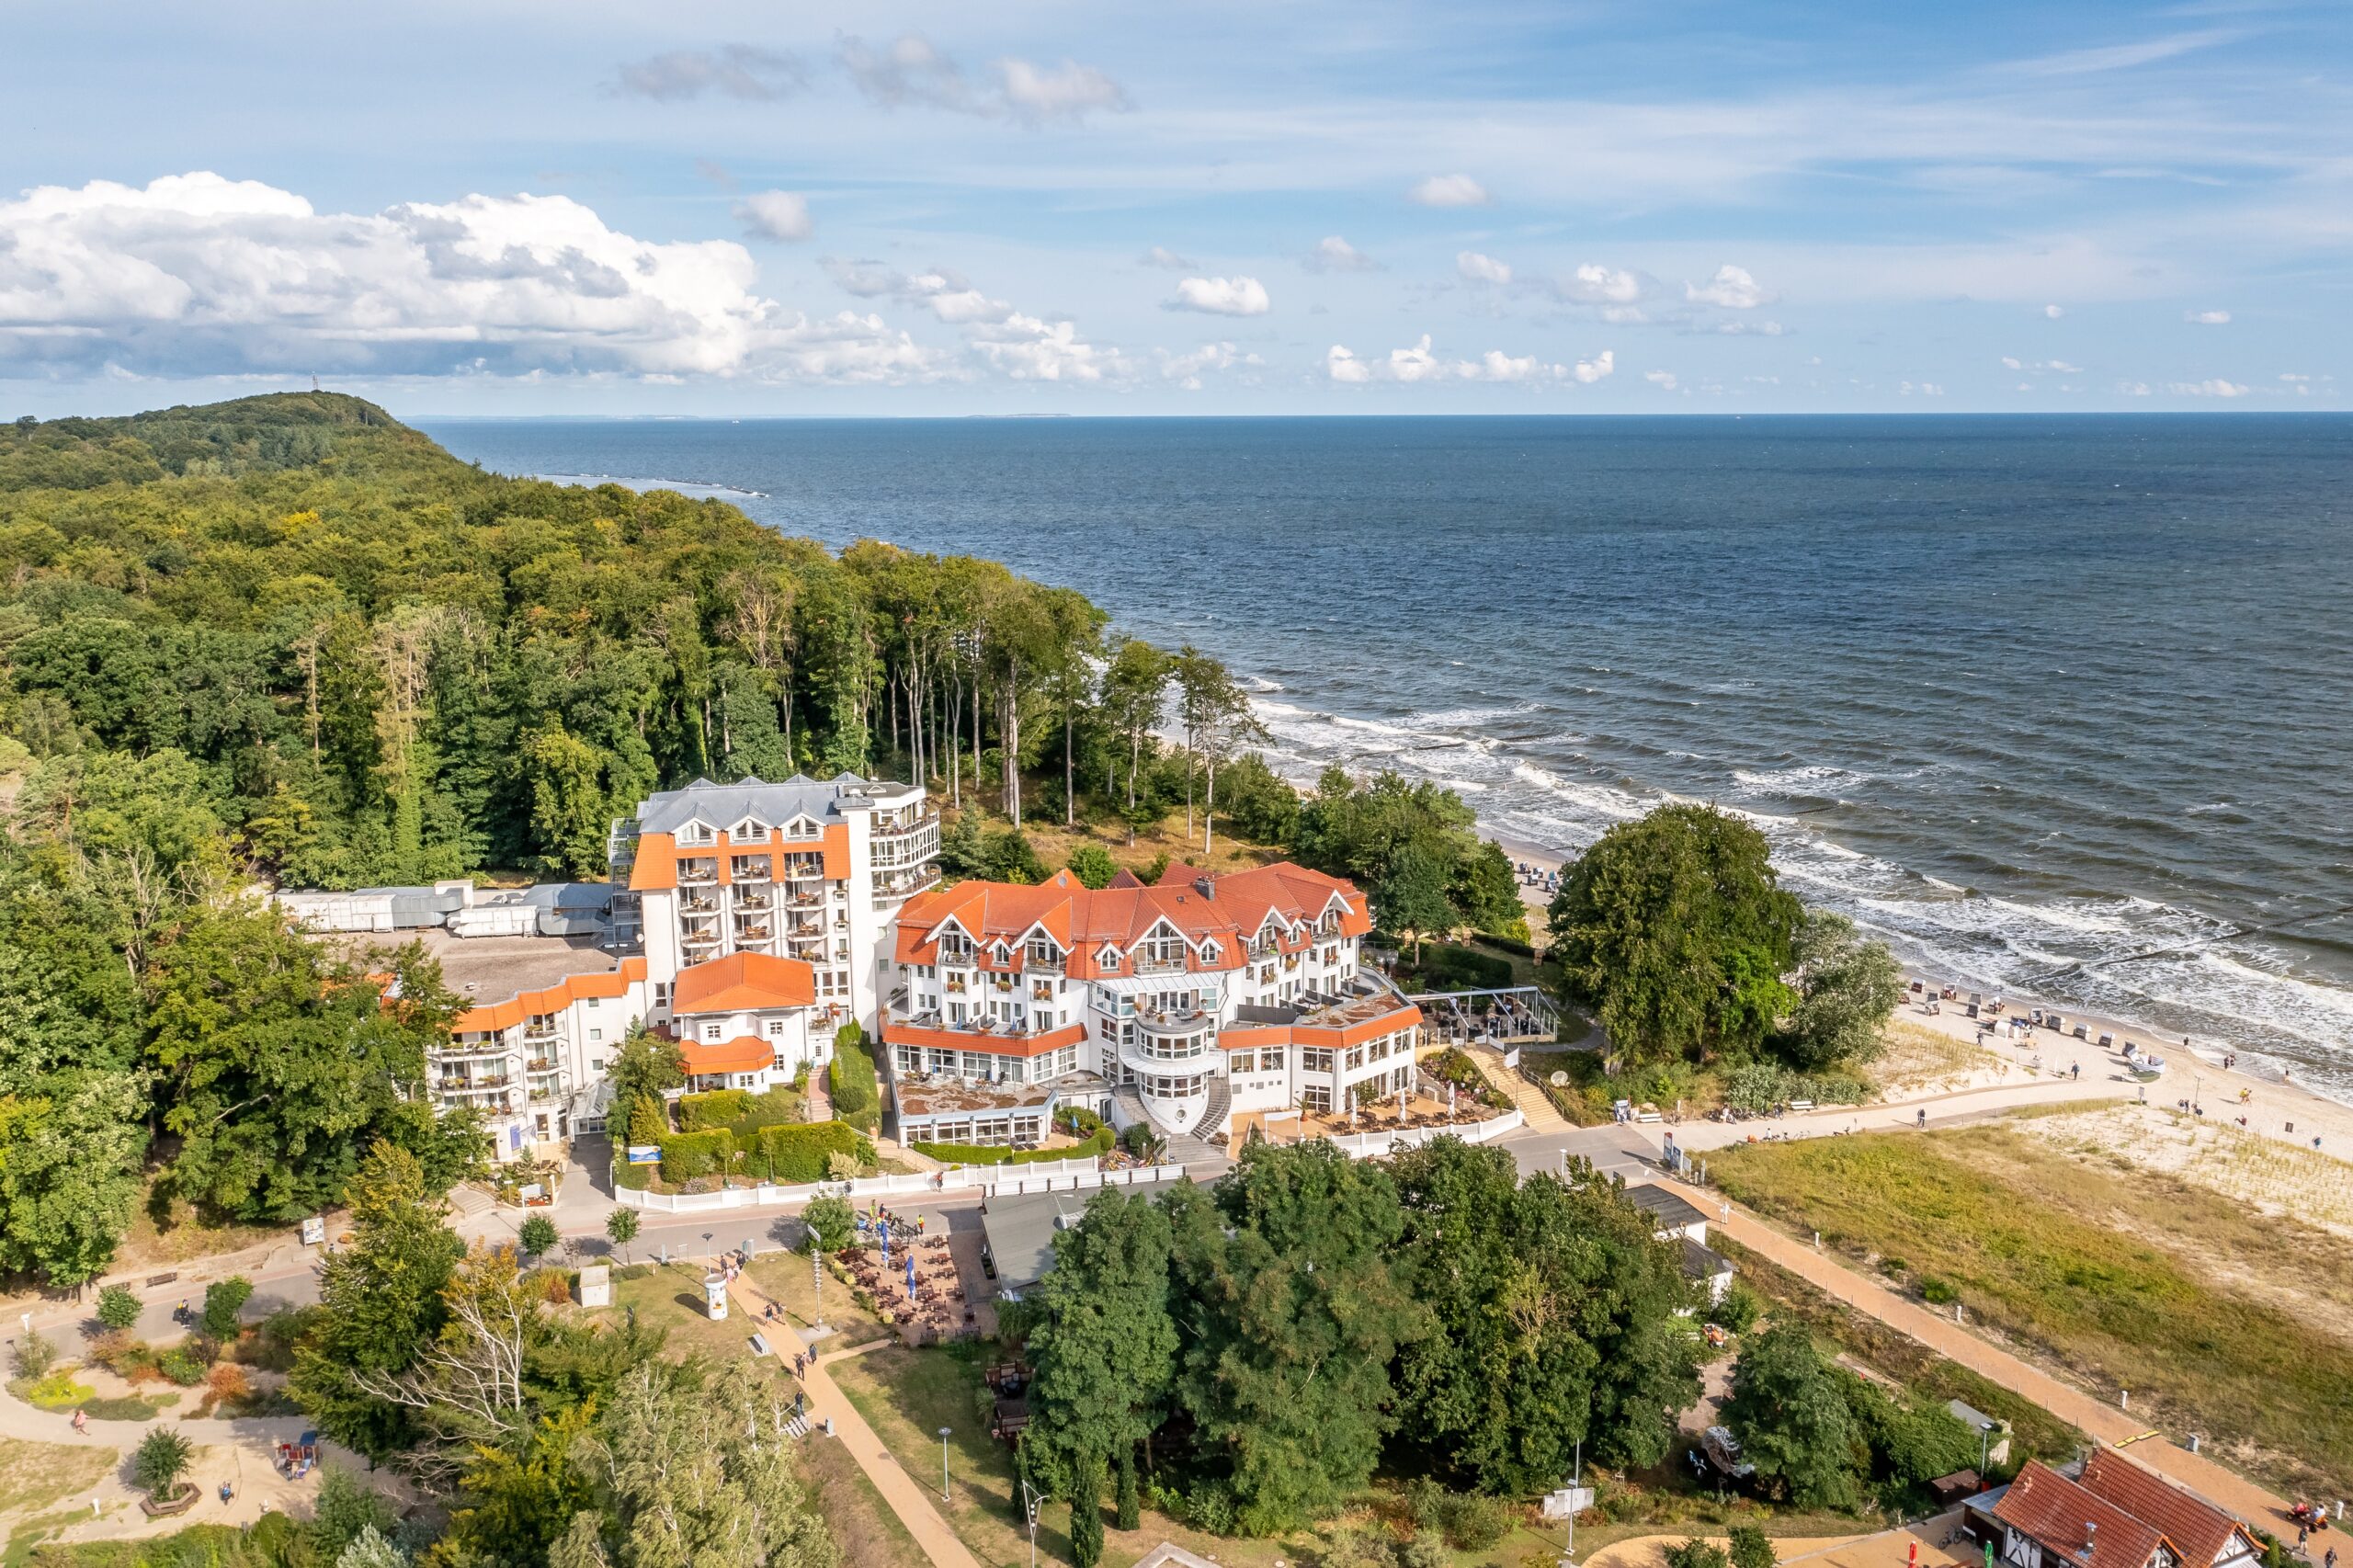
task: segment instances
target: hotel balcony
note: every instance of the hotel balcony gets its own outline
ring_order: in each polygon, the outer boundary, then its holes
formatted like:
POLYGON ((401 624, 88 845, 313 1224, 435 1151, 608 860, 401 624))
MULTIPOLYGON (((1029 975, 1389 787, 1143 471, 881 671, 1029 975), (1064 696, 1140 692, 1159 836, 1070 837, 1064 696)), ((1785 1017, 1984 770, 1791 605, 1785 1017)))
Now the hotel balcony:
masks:
POLYGON ((708 956, 716 951, 721 943, 719 936, 715 929, 683 933, 681 938, 681 948, 685 953, 699 961, 699 958, 708 956))
POLYGON ((526 1062, 526 1071, 532 1074, 543 1074, 556 1071, 556 1063, 552 1058, 545 1057, 537 1057, 526 1062))
POLYGON ((501 1092, 507 1088, 512 1081, 507 1075, 501 1074, 494 1077, 450 1077, 436 1080, 433 1085, 435 1092, 444 1094, 474 1094, 501 1092))
POLYGON ((715 886, 717 880, 717 860, 711 858, 683 858, 676 861, 676 880, 680 887, 715 886))
POLYGON ((785 873, 787 881, 800 884, 821 883, 824 880, 824 866, 821 859, 803 856, 796 856, 788 859, 785 873))
POLYGON ((773 881, 771 862, 767 857, 735 857, 731 863, 731 881, 737 885, 764 885, 773 881))
POLYGON ((739 880, 732 905, 736 912, 757 911, 767 911, 772 905, 772 895, 765 891, 751 891, 746 889, 739 880))
POLYGON ((1182 956, 1171 959, 1140 957, 1135 960, 1132 972, 1141 975, 1180 973, 1186 971, 1187 960, 1182 956))
POLYGON ((733 933, 738 942, 766 942, 773 936, 773 927, 765 921, 751 924, 738 923, 733 933))
POLYGON ((719 907, 719 899, 715 891, 685 894, 680 897, 678 905, 681 915, 703 915, 715 914, 719 907))
POLYGON ((505 1058, 511 1053, 512 1047, 502 1039, 469 1043, 456 1042, 429 1053, 433 1062, 449 1063, 505 1058))
POLYGON ((871 875, 872 896, 878 904, 902 901, 936 884, 942 874, 935 863, 926 862, 921 865, 892 869, 876 869, 871 875))

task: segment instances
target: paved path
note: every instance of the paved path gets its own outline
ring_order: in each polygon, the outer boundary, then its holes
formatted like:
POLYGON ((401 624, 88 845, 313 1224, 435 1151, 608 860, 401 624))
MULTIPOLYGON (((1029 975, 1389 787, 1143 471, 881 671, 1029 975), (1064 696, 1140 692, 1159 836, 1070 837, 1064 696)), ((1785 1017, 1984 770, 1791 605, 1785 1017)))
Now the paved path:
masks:
POLYGON ((1521 1111, 1528 1130, 1550 1136, 1574 1130, 1540 1087, 1529 1082, 1520 1072, 1505 1064, 1503 1052, 1489 1045, 1472 1045, 1461 1047, 1493 1086, 1502 1093, 1521 1111))
POLYGON ((2130 1444, 2127 1456, 2275 1535, 2288 1528, 2286 1501, 2227 1469, 2152 1435, 2146 1422, 2034 1367, 1782 1233, 1711 1191, 1692 1187, 1685 1192, 1708 1215, 1710 1226, 1843 1301, 2030 1401, 2106 1445, 2130 1444))
MULTIPOLYGON (((829 1376, 828 1364, 901 1343, 895 1338, 888 1338, 820 1356, 801 1376, 813 1430, 810 1441, 825 1441, 814 1432, 828 1416, 835 1422, 835 1435, 935 1568, 982 1568, 980 1563, 949 1526, 925 1487, 915 1483, 829 1376)), ((747 1277, 740 1276, 729 1288, 731 1298, 748 1322, 757 1325, 764 1300, 752 1290, 747 1277)))

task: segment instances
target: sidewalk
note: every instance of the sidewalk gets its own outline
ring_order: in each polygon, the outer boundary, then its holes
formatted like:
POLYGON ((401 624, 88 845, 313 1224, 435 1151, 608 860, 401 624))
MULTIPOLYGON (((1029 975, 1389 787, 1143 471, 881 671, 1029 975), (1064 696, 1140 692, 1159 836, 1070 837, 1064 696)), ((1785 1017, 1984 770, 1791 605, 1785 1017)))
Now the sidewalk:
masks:
POLYGON ((1499 1091, 1523 1114, 1526 1127, 1533 1131, 1550 1135, 1575 1130, 1540 1088, 1528 1081, 1520 1072, 1505 1064, 1502 1052, 1487 1045, 1467 1045, 1460 1048, 1475 1062, 1491 1085, 1499 1091))
MULTIPOLYGON (((835 1441, 840 1441, 935 1568, 982 1568, 933 1504, 927 1491, 910 1477, 833 1381, 825 1368, 830 1363, 902 1343, 895 1336, 818 1357, 801 1376, 813 1430, 808 1441, 827 1440, 818 1434, 827 1417, 835 1423, 835 1441)), ((749 1324, 759 1324, 761 1300, 752 1292, 747 1279, 741 1276, 729 1288, 730 1298, 749 1324)))
POLYGON ((2151 1434, 2145 1421, 2049 1375, 1947 1319, 1895 1294, 1842 1264, 1768 1225, 1715 1192, 1690 1187, 1684 1191, 1707 1215, 1710 1226, 1816 1286, 1828 1294, 2030 1401, 2104 1444, 2121 1447, 2131 1459, 2274 1535, 2292 1531, 2284 1500, 2222 1466, 2151 1434))

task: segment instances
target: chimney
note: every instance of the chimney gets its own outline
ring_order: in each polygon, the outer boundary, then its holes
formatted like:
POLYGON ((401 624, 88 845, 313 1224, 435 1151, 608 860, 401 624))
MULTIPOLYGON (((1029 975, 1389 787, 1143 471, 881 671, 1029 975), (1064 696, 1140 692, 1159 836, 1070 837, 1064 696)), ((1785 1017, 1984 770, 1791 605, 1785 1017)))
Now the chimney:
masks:
POLYGON ((1213 880, 1206 874, 1195 880, 1194 888, 1206 899, 1214 899, 1214 886, 1213 880))
POLYGON ((2085 1521, 2085 1545, 2081 1555, 2086 1562, 2090 1562, 2093 1558, 2096 1540, 2097 1525, 2095 1521, 2085 1521))

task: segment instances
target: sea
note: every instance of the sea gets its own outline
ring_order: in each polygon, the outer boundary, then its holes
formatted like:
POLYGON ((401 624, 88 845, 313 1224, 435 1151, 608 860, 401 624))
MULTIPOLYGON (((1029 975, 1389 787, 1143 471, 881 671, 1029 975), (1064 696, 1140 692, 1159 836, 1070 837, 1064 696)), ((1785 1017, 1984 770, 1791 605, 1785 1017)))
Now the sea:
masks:
POLYGON ((1789 886, 1885 937, 1909 964, 1970 989, 2058 1003, 2242 1052, 2353 1099, 2353 415, 2229 415, 814 420, 422 420, 452 452, 499 472, 718 495, 776 528, 838 546, 861 538, 985 557, 1090 595, 1130 633, 1215 653, 1248 680, 1279 767, 1304 781, 1331 763, 1446 783, 1506 843, 1568 855, 1665 800, 1710 801, 1758 824, 1789 886))

